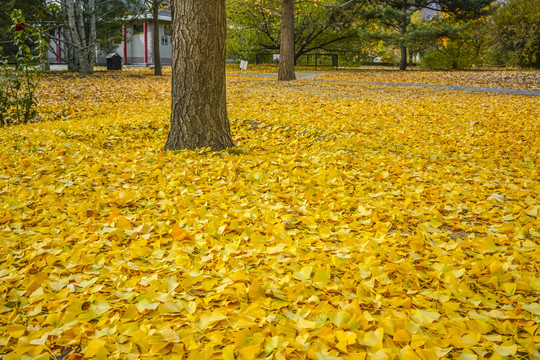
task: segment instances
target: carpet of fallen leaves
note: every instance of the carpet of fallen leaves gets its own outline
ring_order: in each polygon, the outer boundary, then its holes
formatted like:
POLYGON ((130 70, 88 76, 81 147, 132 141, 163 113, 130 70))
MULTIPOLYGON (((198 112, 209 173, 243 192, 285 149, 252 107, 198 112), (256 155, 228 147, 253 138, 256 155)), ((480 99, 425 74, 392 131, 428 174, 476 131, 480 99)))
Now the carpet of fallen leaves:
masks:
POLYGON ((469 71, 437 72, 412 70, 404 72, 392 69, 380 70, 382 69, 371 70, 369 69, 357 71, 328 74, 323 75, 318 78, 375 82, 419 83, 424 84, 468 86, 533 90, 540 90, 540 71, 528 71, 530 72, 504 70, 498 71, 469 71))
POLYGON ((43 80, 40 90, 42 123, 0 129, 0 356, 1 360, 29 359, 334 359, 538 359, 540 338, 540 158, 540 109, 538 97, 379 86, 346 82, 284 82, 236 77, 228 79, 229 118, 237 148, 216 154, 204 151, 162 152, 168 129, 170 79, 134 72, 83 78, 61 74, 43 80))

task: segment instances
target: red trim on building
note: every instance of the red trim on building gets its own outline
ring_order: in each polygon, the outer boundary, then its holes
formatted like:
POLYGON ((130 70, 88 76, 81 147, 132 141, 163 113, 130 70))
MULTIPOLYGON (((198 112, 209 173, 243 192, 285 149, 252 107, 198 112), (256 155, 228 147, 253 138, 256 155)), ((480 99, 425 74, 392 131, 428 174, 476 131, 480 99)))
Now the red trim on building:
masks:
POLYGON ((125 24, 122 25, 123 35, 123 63, 126 64, 127 64, 127 32, 125 24))
POLYGON ((144 26, 144 63, 147 64, 148 62, 148 33, 147 24, 145 21, 144 26))

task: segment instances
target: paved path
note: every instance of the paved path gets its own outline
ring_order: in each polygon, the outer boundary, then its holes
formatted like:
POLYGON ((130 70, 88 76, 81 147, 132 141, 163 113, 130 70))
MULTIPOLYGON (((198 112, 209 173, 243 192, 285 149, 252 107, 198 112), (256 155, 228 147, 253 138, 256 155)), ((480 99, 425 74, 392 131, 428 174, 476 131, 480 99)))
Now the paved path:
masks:
MULTIPOLYGON (((297 72, 295 73, 298 80, 318 80, 320 81, 324 79, 316 79, 317 76, 326 74, 330 74, 333 72, 314 71, 312 72, 297 72)), ((236 74, 228 74, 228 76, 240 76, 257 77, 272 78, 277 79, 278 75, 277 73, 257 73, 259 74, 250 73, 242 74, 238 73, 236 74)))
MULTIPOLYGON (((298 80, 308 80, 326 82, 341 82, 360 83, 377 85, 411 87, 422 87, 446 89, 462 91, 485 92, 500 93, 522 95, 540 96, 540 90, 528 90, 504 88, 481 87, 469 86, 447 85, 424 84, 420 83, 383 82, 364 81, 354 80, 321 79, 317 79, 318 75, 331 74, 331 72, 314 71, 315 72, 296 72, 296 76, 298 80)), ((259 74, 230 74, 230 76, 239 76, 258 77, 273 78, 277 79, 277 73, 263 73, 259 74)))

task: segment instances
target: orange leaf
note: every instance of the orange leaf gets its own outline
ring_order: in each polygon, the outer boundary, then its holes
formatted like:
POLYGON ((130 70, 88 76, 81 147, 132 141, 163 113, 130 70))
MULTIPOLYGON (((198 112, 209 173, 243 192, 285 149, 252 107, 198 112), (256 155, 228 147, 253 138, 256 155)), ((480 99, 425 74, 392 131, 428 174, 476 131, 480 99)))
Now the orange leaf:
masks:
POLYGON ((178 223, 175 223, 173 226, 172 231, 172 235, 174 239, 174 240, 179 241, 186 240, 184 239, 191 240, 192 240, 191 236, 185 231, 179 227, 178 223))

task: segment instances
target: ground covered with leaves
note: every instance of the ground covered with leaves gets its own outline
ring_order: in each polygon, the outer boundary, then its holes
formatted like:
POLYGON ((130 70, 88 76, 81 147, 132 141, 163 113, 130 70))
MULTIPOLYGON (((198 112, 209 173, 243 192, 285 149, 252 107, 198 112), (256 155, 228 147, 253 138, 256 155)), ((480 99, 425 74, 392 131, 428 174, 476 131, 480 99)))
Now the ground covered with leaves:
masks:
POLYGON ((373 70, 351 71, 321 75, 319 78, 372 82, 384 82, 415 83, 437 85, 449 85, 515 89, 532 90, 540 90, 540 71, 532 71, 528 72, 507 70, 501 71, 455 71, 451 72, 437 71, 439 72, 415 70, 403 72, 393 69, 379 69, 373 70))
POLYGON ((215 154, 205 151, 163 152, 169 118, 169 79, 133 72, 84 78, 60 74, 45 79, 40 89, 40 123, 0 129, 0 359, 68 359, 70 350, 79 353, 70 359, 425 359, 540 358, 540 290, 540 109, 538 97, 382 86, 345 82, 304 82, 278 83, 272 80, 235 77, 228 78, 229 117, 237 148, 215 154))

